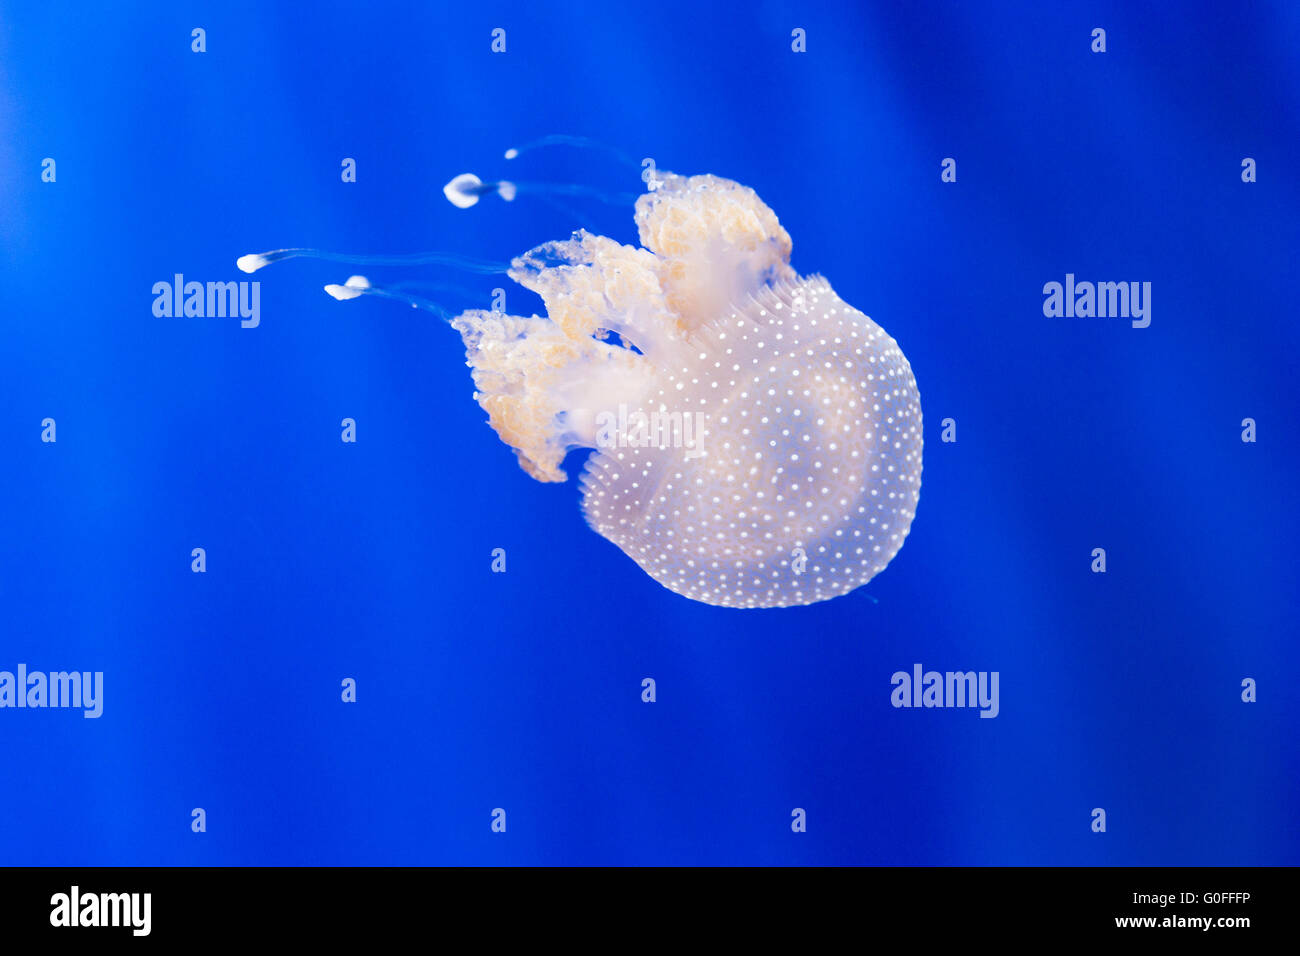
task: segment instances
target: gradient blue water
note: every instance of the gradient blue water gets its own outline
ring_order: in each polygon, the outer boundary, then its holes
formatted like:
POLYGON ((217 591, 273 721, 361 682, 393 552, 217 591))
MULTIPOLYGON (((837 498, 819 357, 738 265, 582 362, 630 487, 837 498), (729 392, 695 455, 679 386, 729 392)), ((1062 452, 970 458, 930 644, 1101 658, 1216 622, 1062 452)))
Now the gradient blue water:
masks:
MULTIPOLYGON (((3 668, 104 670, 105 714, 0 709, 0 863, 1297 863, 1296 439, 1295 312, 1300 19, 1291 5, 1097 3, 1056 13, 1035 4, 640 4, 621 10, 530 4, 164 4, 5 4, 0 12, 0 246, 3 668), (436 321, 380 300, 334 304, 320 290, 352 270, 309 261, 261 272, 261 324, 152 316, 153 282, 239 279, 237 255, 290 244, 375 253, 439 249, 502 260, 579 224, 535 201, 452 209, 440 188, 455 173, 504 174, 503 148, 555 132, 593 136, 680 173, 715 172, 753 186, 790 229, 800 272, 819 272, 898 339, 917 373, 926 421, 925 481, 911 538, 867 592, 809 608, 745 613, 696 605, 659 587, 581 521, 576 486, 532 482, 482 421, 456 335, 436 321), (1002 714, 891 708, 889 675, 913 665, 1000 671, 1002 714), (1065 276, 1153 282, 1153 324, 1043 317, 1042 285, 1065 276), (1092 27, 1108 29, 1109 53, 1089 52, 1092 27), (1107 548, 1109 572, 1089 573, 1092 548, 1107 548), (1259 183, 1239 181, 1243 156, 1258 160, 1259 183), (339 441, 341 418, 357 419, 358 444, 339 441), (488 52, 493 27, 507 29, 507 54, 488 52), (208 572, 190 573, 191 548, 207 548, 208 572), (958 183, 938 181, 945 156, 958 159, 958 183), (340 182, 341 158, 357 159, 359 182, 340 182), (339 701, 343 677, 359 681, 358 703, 339 701), (937 440, 944 417, 957 419, 957 444, 937 440), (1242 678, 1258 680, 1259 702, 1239 701, 1242 678), (1108 810, 1108 833, 1090 832, 1092 808, 1108 810), (808 833, 790 832, 792 808, 807 809, 808 833), (1258 420, 1259 442, 1239 441, 1245 416, 1258 420), (508 810, 507 834, 489 831, 494 807, 508 810), (189 51, 194 26, 206 28, 208 53, 189 51), (807 30, 808 53, 790 52, 792 28, 807 30), (57 444, 39 441, 44 417, 57 419, 57 444), (507 574, 488 570, 496 547, 508 550, 507 574), (190 832, 193 807, 207 810, 208 832, 190 832), (57 183, 39 181, 45 156, 57 159, 57 183), (645 676, 657 680, 658 702, 640 702, 645 676)), ((562 150, 521 159, 516 177, 635 191, 641 183, 602 155, 562 150)), ((579 202, 591 228, 631 243, 631 209, 579 202)), ((485 307, 495 281, 426 271, 479 297, 447 305, 485 307)), ((509 308, 528 313, 540 303, 511 286, 509 308)))

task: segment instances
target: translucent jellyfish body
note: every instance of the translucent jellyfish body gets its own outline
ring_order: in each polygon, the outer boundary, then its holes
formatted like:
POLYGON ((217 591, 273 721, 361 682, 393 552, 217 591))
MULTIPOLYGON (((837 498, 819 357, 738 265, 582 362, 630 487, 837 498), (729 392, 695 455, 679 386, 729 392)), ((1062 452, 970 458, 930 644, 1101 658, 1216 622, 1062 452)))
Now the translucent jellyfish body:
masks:
POLYGON ((799 277, 789 265, 792 240, 769 208, 747 187, 713 176, 683 177, 664 173, 657 189, 637 199, 635 213, 641 249, 585 232, 534 249, 510 263, 509 276, 542 297, 548 317, 516 317, 488 311, 466 311, 451 322, 464 339, 479 402, 501 439, 514 449, 525 472, 542 481, 563 481, 562 459, 574 447, 594 448, 581 474, 582 507, 589 524, 662 585, 692 600, 740 609, 804 605, 845 594, 873 579, 902 548, 918 503, 922 465, 922 419, 918 390, 910 365, 893 338, 863 313, 844 302, 821 276, 799 277))

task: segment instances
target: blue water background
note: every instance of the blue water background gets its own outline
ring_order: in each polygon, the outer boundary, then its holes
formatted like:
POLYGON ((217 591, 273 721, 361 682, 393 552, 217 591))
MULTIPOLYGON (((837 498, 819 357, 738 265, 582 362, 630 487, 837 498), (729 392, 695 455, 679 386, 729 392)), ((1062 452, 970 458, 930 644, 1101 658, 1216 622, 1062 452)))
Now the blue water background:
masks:
MULTIPOLYGON (((371 3, 5 3, 0 9, 0 475, 0 669, 104 671, 105 714, 0 709, 0 864, 720 864, 1298 864, 1297 729, 1297 254, 1300 250, 1300 6, 1262 3, 889 3, 371 3), (483 422, 456 334, 435 319, 384 301, 331 302, 320 289, 360 269, 303 260, 261 271, 261 323, 152 315, 154 282, 239 280, 238 254, 296 244, 367 253, 443 250, 501 261, 580 225, 634 243, 631 208, 574 199, 582 223, 528 197, 455 210, 440 189, 457 172, 638 192, 638 174, 596 151, 544 150, 505 164, 502 150, 553 132, 590 136, 680 173, 715 173, 753 186, 790 231, 798 271, 820 273, 897 338, 916 371, 925 418, 925 467, 918 515, 903 551, 863 592, 816 606, 754 613, 707 607, 664 590, 582 522, 576 486, 533 482, 483 422), (891 673, 923 667, 1000 672, 1001 714, 891 708, 891 673), (1042 285, 1065 277, 1152 282, 1152 324, 1043 317, 1042 285), (191 548, 207 549, 207 573, 190 573, 191 548), (1258 161, 1258 183, 1240 182, 1242 157, 1258 161), (356 445, 339 441, 342 418, 358 421, 356 445), (958 182, 940 182, 942 158, 957 159, 958 182), (341 158, 357 159, 358 182, 341 182, 341 158), (492 549, 507 549, 508 572, 490 573, 492 549), (57 159, 57 183, 40 182, 42 158, 57 159), (1242 418, 1258 421, 1258 443, 1240 441, 1242 418), (358 681, 358 702, 340 702, 342 678, 358 681), (57 420, 57 444, 39 441, 43 418, 57 420), (191 53, 191 28, 206 29, 207 53, 191 53), (1088 570, 1096 546, 1109 555, 1104 576, 1088 570), (939 442, 940 420, 952 417, 958 442, 939 442), (1089 51, 1096 26, 1109 34, 1106 54, 1089 51), (657 703, 641 702, 642 678, 657 680, 657 703), (207 833, 190 832, 194 807, 207 810, 207 833), (807 30, 807 53, 790 51, 792 29, 807 30), (1258 681, 1258 703, 1239 700, 1246 677, 1258 681), (507 53, 489 51, 495 27, 507 30, 507 53), (791 832, 792 809, 807 810, 807 833, 791 832), (496 807, 508 811, 506 834, 489 829, 496 807), (1095 807, 1107 810, 1107 833, 1090 830, 1095 807)), ((489 277, 377 267, 372 279, 445 281, 448 308, 485 307, 500 284, 514 313, 541 308, 531 293, 489 277)))

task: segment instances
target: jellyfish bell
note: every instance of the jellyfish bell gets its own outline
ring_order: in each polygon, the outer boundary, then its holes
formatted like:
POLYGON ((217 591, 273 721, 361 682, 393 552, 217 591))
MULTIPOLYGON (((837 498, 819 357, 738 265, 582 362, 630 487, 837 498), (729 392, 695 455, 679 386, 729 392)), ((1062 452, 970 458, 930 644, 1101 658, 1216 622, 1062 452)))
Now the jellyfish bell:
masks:
POLYGON ((464 339, 480 406, 527 473, 541 481, 564 481, 561 461, 575 447, 595 448, 579 478, 587 522, 664 586, 691 599, 731 607, 769 607, 806 604, 839 596, 868 582, 895 557, 909 531, 919 497, 922 448, 922 414, 913 372, 894 339, 863 313, 844 302, 821 276, 801 277, 789 266, 792 239, 753 190, 719 177, 660 174, 661 187, 636 201, 640 249, 581 231, 568 241, 545 244, 514 260, 507 274, 545 302, 547 318, 467 311, 451 322, 464 339), (599 425, 626 407, 668 419, 681 434, 696 421, 695 442, 601 437, 599 425))
MULTIPOLYGON (((686 177, 658 171, 658 187, 634 202, 639 247, 580 230, 568 240, 546 243, 512 260, 505 274, 543 298, 545 318, 471 309, 450 319, 465 347, 479 405, 525 472, 541 482, 565 482, 562 460, 574 448, 592 449, 579 476, 583 512, 590 526, 668 589, 693 600, 738 609, 804 605, 844 595, 873 579, 897 554, 909 532, 919 498, 922 463, 922 417, 916 379, 897 342, 865 314, 843 301, 822 276, 799 276, 789 264, 792 240, 771 209, 748 187, 712 175, 686 177)), ((419 305, 407 295, 354 277, 330 293, 341 299, 378 294, 419 305)))

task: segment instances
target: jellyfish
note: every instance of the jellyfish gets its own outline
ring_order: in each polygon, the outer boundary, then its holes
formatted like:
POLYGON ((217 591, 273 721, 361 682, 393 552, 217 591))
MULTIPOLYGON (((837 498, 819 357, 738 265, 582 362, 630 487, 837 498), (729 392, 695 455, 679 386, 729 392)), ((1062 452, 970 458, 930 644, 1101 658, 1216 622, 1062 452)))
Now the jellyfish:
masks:
MULTIPOLYGON (((462 339, 479 406, 526 473, 540 482, 565 482, 564 459, 573 449, 591 449, 578 477, 582 512, 590 526, 665 588, 692 600, 728 608, 771 608, 812 604, 845 595, 872 580, 897 555, 909 533, 919 498, 922 463, 922 413, 914 373, 896 341, 867 315, 842 300, 821 275, 799 276, 790 265, 792 238, 752 188, 712 175, 681 176, 660 170, 655 188, 634 201, 639 247, 579 229, 567 240, 545 243, 512 260, 504 273, 543 299, 545 317, 469 309, 449 320, 462 339)), ((328 291, 341 300, 373 293, 422 306, 423 302, 355 276, 328 291)), ((477 195, 500 191, 499 184, 480 184, 477 195)), ((260 266, 270 253, 240 261, 260 266)))

